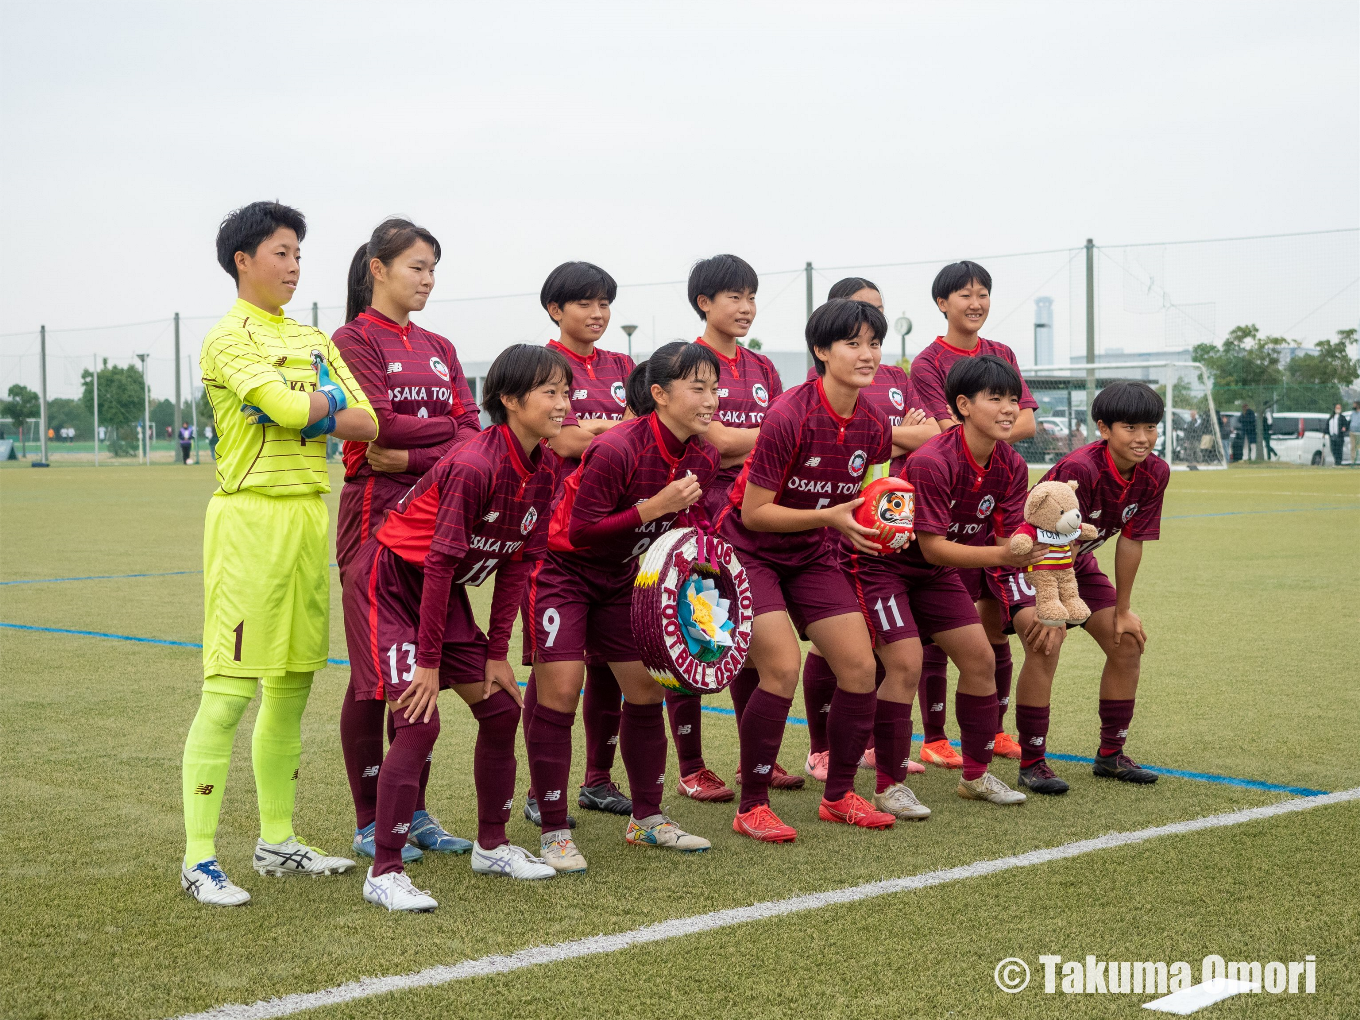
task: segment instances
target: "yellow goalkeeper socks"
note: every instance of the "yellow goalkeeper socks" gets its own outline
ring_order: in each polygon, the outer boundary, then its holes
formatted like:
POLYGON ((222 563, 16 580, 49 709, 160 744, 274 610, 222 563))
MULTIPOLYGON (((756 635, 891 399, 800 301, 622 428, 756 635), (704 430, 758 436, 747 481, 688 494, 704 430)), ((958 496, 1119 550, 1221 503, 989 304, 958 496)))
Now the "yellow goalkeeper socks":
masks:
POLYGON ((284 843, 293 835, 292 821, 301 751, 301 721, 313 679, 313 673, 288 672, 284 677, 267 677, 262 680, 263 694, 253 734, 253 761, 261 825, 261 838, 268 843, 284 843))
POLYGON ((183 799, 186 836, 185 865, 190 866, 215 856, 214 842, 235 732, 250 698, 205 690, 201 702, 185 743, 182 771, 183 799))

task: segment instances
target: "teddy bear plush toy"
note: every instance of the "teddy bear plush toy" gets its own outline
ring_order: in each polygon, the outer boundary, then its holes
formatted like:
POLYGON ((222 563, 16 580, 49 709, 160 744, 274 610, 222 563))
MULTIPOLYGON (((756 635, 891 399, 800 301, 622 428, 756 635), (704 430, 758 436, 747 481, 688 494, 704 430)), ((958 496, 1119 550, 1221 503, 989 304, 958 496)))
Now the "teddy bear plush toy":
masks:
POLYGON ((1036 590, 1036 611, 1041 622, 1052 627, 1081 623, 1090 616, 1090 610, 1080 597, 1073 567, 1073 543, 1080 539, 1090 541, 1097 537, 1097 531, 1092 525, 1084 523, 1076 496, 1077 482, 1048 481, 1036 484, 1028 495, 1024 510, 1025 523, 1010 537, 1010 551, 1022 555, 1031 552, 1036 544, 1047 545, 1048 549, 1042 562, 1024 569, 1033 573, 1033 584, 1036 590))

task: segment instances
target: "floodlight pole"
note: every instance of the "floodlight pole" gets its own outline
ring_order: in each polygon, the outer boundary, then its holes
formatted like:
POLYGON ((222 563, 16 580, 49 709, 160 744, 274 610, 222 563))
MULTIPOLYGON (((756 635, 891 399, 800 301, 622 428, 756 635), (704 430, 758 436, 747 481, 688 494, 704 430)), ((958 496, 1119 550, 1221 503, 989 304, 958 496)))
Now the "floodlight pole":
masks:
MULTIPOLYGON (((813 263, 809 260, 805 265, 806 309, 806 318, 810 319, 814 309, 813 282, 813 263)), ((809 348, 806 358, 808 370, 813 367, 813 355, 809 348)))
POLYGON ((175 370, 175 397, 174 402, 175 412, 174 417, 179 418, 182 414, 181 379, 180 364, 180 315, 177 311, 174 315, 174 348, 175 370))
POLYGON ((99 464, 99 420, 98 397, 98 357, 97 352, 93 357, 93 427, 94 449, 94 463, 97 468, 99 464))
POLYGON ((40 462, 36 466, 48 467, 47 432, 47 370, 46 347, 46 328, 43 324, 40 329, 40 462))
POLYGON ((634 324, 628 324, 620 326, 627 336, 627 352, 630 359, 632 358, 632 336, 638 327, 634 324))
POLYGON ((142 436, 146 466, 149 466, 151 427, 149 415, 149 387, 146 381, 146 364, 150 354, 137 354, 136 357, 142 362, 142 372, 144 396, 144 414, 142 436))
POLYGON ((1085 246, 1086 298, 1086 381, 1087 387, 1086 396, 1087 424, 1086 439, 1090 443, 1097 432, 1092 414, 1096 383, 1095 356, 1095 299, 1094 276, 1094 248, 1093 239, 1087 238, 1085 246))
POLYGON ((311 308, 312 326, 314 328, 319 329, 319 307, 318 302, 314 301, 311 308))

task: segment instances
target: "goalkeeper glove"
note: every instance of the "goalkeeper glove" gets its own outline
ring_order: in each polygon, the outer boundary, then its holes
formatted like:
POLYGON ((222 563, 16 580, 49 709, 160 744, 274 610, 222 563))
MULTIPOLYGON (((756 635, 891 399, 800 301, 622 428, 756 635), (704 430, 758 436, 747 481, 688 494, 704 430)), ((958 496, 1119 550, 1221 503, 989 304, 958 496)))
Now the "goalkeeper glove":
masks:
POLYGON ((241 413, 246 416, 247 423, 251 425, 259 425, 264 426, 277 424, 262 409, 257 406, 248 404, 243 404, 240 409, 241 413))
POLYGON ((305 440, 314 439, 332 433, 336 427, 336 419, 333 413, 301 429, 301 437, 305 440))
MULTIPOLYGON (((312 361, 318 376, 317 392, 324 394, 329 404, 329 414, 332 418, 337 412, 347 407, 347 399, 344 389, 331 378, 328 367, 324 358, 319 352, 313 352, 312 361)), ((328 433, 334 429, 333 421, 330 427, 323 431, 328 433)), ((304 438, 314 438, 304 430, 304 438)), ((319 431, 316 435, 323 434, 319 431)))

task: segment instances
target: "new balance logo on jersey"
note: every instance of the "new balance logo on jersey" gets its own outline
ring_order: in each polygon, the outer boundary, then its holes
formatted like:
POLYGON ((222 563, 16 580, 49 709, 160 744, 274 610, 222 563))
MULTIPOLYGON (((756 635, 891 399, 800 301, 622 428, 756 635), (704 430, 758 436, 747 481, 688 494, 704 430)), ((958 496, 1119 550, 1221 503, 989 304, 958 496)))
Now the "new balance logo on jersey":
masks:
POLYGON ((678 727, 677 732, 678 735, 686 735, 690 734, 692 730, 692 726, 688 724, 678 727))
POLYGON ((485 523, 493 523, 499 516, 499 511, 491 511, 482 518, 485 523))
POLYGON ((820 456, 812 456, 805 462, 805 466, 810 467, 817 467, 820 463, 821 459, 820 456))
POLYGON ((513 798, 506 801, 503 806, 502 810, 509 811, 513 808, 513 798))
POLYGON ((1088 515, 1092 520, 1097 519, 1101 516, 1102 510, 1100 509, 1095 509, 1088 515))
POLYGON ((376 777, 379 773, 380 766, 370 766, 363 768, 362 777, 367 778, 376 777))
POLYGON ((561 799, 562 794, 561 790, 549 790, 544 793, 542 799, 545 801, 556 801, 561 799))
POLYGON ((402 362, 388 362, 386 371, 389 373, 400 373, 403 369, 402 362))
POLYGON ((391 830, 393 834, 404 834, 408 832, 411 823, 407 822, 398 822, 391 830))
POLYGON ((767 764, 756 765, 754 770, 756 774, 763 775, 769 774, 771 771, 771 765, 767 764))
POLYGON ((1027 743, 1036 747, 1042 747, 1045 741, 1045 738, 1041 736, 1033 736, 1028 739, 1027 743))
POLYGON ((579 400, 586 399, 588 395, 588 390, 584 389, 580 389, 576 390, 573 390, 571 400, 579 400))
POLYGON ((299 777, 299 770, 295 769, 291 777, 291 781, 297 781, 299 777))
POLYGON ((205 795, 203 796, 211 795, 215 787, 214 784, 200 784, 195 789, 195 795, 205 795))
POLYGON ((930 706, 930 710, 933 712, 940 712, 944 711, 945 707, 944 703, 932 703, 930 706))

